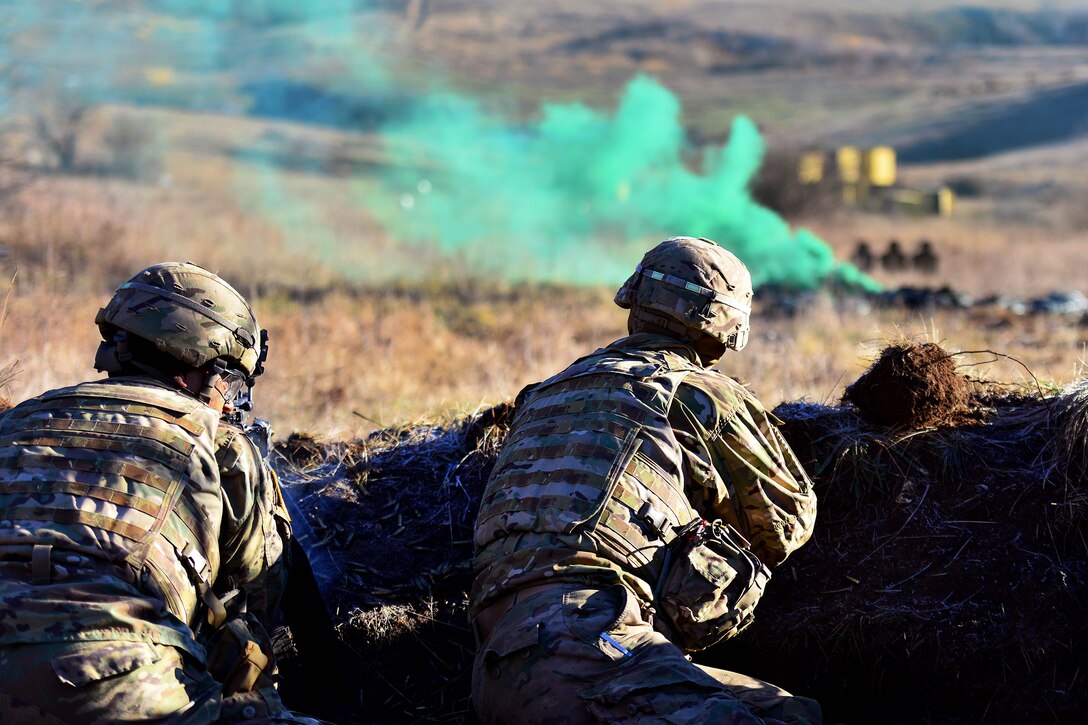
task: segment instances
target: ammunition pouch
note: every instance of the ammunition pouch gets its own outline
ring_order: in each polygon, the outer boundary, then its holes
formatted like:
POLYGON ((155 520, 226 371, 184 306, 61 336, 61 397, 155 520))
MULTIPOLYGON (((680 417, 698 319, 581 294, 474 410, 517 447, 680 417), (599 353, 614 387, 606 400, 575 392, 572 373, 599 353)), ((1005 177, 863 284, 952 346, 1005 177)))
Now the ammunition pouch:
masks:
POLYGON ((755 608, 770 578, 770 572, 750 550, 746 541, 730 527, 718 521, 711 523, 698 519, 679 530, 665 549, 663 570, 655 593, 656 605, 665 622, 659 621, 654 625, 672 641, 686 651, 702 650, 737 634, 753 621, 755 608))
POLYGON ((210 674, 224 686, 223 691, 226 696, 250 692, 274 685, 275 661, 271 640, 264 628, 252 614, 242 613, 230 617, 223 625, 211 635, 207 644, 207 667, 210 674))

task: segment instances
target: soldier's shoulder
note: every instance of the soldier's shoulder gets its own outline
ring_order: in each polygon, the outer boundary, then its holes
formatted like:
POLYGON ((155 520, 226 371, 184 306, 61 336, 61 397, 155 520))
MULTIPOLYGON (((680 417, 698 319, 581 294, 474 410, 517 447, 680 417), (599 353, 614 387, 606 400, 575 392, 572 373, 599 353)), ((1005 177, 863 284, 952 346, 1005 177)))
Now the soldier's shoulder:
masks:
POLYGON ((222 470, 235 470, 246 469, 252 471, 257 469, 262 458, 257 445, 241 427, 226 421, 221 421, 216 432, 216 455, 222 470))
POLYGON ((698 413, 702 410, 704 418, 713 414, 721 418, 731 417, 735 412, 743 408, 762 410, 762 405, 749 388, 739 380, 713 369, 696 369, 686 375, 677 394, 687 405, 698 413))
POLYGON ((241 452, 248 449, 247 439, 243 430, 236 425, 225 420, 220 420, 215 437, 217 449, 225 451, 237 451, 241 456, 241 452))
POLYGON ((755 395, 744 381, 711 368, 696 368, 685 377, 684 383, 721 394, 747 400, 756 399, 755 395))
POLYGON ((44 392, 32 400, 38 401, 68 397, 88 397, 121 402, 132 402, 156 406, 184 415, 206 407, 202 401, 176 387, 150 377, 138 376, 120 376, 85 382, 44 392))
POLYGON ((99 389, 106 392, 115 391, 120 395, 135 393, 146 396, 154 396, 171 401, 176 405, 195 408, 201 407, 205 404, 190 393, 184 391, 177 386, 146 376, 121 376, 82 383, 72 388, 83 390, 99 389))
POLYGON ((103 398, 115 398, 119 400, 125 400, 125 391, 133 389, 142 390, 138 383, 139 379, 125 378, 108 378, 99 380, 87 381, 51 389, 16 403, 9 401, 3 401, 6 405, 0 410, 0 414, 22 409, 55 399, 85 395, 103 398))

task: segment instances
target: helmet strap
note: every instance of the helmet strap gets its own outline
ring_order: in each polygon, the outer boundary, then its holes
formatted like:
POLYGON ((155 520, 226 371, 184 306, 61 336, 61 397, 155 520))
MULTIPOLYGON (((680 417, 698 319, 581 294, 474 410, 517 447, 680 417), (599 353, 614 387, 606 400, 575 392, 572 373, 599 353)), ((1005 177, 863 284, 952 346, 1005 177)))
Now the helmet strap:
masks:
POLYGON ((128 333, 123 330, 117 330, 112 337, 112 339, 101 342, 97 351, 94 364, 96 370, 112 375, 123 374, 127 367, 134 366, 133 356, 129 344, 128 333))
POLYGON ((94 367, 97 371, 106 373, 110 375, 120 374, 123 370, 123 366, 118 357, 118 352, 116 343, 112 341, 103 341, 99 345, 95 358, 94 367))
POLYGON ((640 331, 653 332, 660 334, 665 334, 685 340, 690 339, 692 330, 691 328, 667 316, 659 314, 645 307, 638 306, 631 309, 628 319, 628 329, 631 333, 640 331))
POLYGON ((732 332, 727 338, 725 344, 728 349, 738 351, 743 350, 747 345, 749 337, 749 329, 746 325, 732 332))
POLYGON ((234 402, 226 397, 228 396, 218 387, 223 377, 227 370, 227 366, 220 358, 209 364, 203 389, 199 392, 197 397, 205 403, 210 405, 214 394, 223 399, 226 405, 230 405, 234 402))

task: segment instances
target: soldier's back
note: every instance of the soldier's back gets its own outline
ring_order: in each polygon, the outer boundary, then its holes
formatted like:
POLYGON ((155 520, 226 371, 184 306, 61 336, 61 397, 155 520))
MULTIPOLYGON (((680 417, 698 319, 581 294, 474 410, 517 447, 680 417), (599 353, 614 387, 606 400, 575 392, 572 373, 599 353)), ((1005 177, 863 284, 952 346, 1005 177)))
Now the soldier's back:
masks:
POLYGON ((108 637, 165 643, 196 650, 186 624, 198 607, 191 582, 193 566, 214 570, 218 567, 217 512, 221 510, 214 446, 218 415, 199 401, 146 378, 119 378, 56 390, 20 404, 0 417, 0 548, 9 560, 29 562, 27 577, 6 579, 3 590, 27 588, 19 600, 47 598, 64 612, 40 612, 40 621, 29 621, 28 606, 16 614, 21 626, 0 622, 0 642, 84 639, 108 631, 108 637), (119 614, 114 597, 132 598, 137 614, 119 614), (71 581, 76 593, 59 601, 49 589, 71 581))

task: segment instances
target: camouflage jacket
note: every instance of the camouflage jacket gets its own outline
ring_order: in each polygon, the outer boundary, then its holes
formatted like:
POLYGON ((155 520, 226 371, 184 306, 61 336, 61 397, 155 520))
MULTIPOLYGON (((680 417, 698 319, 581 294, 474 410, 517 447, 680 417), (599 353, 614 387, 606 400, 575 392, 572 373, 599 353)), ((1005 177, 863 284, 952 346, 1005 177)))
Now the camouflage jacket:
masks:
POLYGON ((290 533, 275 479, 244 432, 221 421, 215 410, 179 390, 145 377, 121 377, 55 390, 25 402, 0 415, 0 644, 81 640, 127 640, 172 645, 201 658, 204 654, 192 631, 203 612, 198 589, 205 583, 221 594, 235 586, 246 589, 248 609, 266 622, 273 613, 285 583, 284 539, 290 533))
POLYGON ((653 600, 661 550, 669 536, 660 534, 698 519, 721 520, 743 536, 764 565, 778 564, 809 538, 815 520, 816 502, 812 484, 768 413, 748 390, 731 378, 698 365, 696 352, 673 338, 637 333, 581 359, 553 378, 525 390, 509 435, 486 487, 476 525, 475 579, 470 606, 473 613, 508 591, 552 580, 574 580, 601 587, 622 582, 649 605, 653 600))

